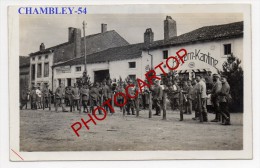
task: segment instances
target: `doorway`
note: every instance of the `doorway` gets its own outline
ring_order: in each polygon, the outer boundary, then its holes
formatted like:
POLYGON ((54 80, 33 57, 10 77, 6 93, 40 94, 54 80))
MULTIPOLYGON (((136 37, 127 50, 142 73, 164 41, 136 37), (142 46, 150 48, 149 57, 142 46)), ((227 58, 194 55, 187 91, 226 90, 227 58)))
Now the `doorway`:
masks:
POLYGON ((94 82, 99 82, 99 83, 103 81, 103 80, 108 78, 109 76, 109 70, 107 69, 108 70, 104 70, 94 71, 94 82))

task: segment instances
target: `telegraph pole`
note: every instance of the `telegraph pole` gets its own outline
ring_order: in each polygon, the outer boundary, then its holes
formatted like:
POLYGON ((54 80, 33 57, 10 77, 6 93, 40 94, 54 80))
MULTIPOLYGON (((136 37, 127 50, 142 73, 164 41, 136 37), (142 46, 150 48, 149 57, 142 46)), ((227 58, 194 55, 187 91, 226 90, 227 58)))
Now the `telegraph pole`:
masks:
POLYGON ((84 43, 84 50, 85 64, 84 69, 87 75, 87 66, 86 63, 87 65, 86 58, 86 45, 85 32, 85 28, 86 24, 84 20, 83 23, 83 29, 84 43))

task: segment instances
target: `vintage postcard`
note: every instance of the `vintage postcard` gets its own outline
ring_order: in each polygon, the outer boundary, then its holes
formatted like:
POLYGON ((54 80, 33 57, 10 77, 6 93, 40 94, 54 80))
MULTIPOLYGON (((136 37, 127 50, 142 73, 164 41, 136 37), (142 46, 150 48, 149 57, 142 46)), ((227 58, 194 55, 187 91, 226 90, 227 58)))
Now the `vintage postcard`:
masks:
POLYGON ((10 161, 71 160, 152 160, 175 159, 252 159, 251 50, 251 9, 249 4, 199 4, 195 5, 170 4, 166 5, 127 5, 35 6, 9 6, 8 11, 10 122, 10 161))

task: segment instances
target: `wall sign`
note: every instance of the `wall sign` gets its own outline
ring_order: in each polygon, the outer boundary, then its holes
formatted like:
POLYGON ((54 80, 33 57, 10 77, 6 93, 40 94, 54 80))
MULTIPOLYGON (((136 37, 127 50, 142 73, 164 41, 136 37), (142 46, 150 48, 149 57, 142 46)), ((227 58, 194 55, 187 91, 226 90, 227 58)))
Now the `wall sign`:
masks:
POLYGON ((195 49, 195 52, 191 52, 187 53, 187 56, 185 57, 184 58, 185 61, 190 60, 198 60, 206 63, 214 67, 216 67, 216 65, 217 65, 219 61, 216 59, 212 57, 211 58, 209 51, 207 54, 202 52, 199 50, 195 49))

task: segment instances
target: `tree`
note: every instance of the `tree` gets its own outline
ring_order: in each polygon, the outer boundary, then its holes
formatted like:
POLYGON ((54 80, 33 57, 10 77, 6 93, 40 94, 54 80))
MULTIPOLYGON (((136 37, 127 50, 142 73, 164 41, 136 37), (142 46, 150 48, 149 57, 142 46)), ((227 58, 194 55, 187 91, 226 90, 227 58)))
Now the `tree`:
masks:
POLYGON ((227 80, 230 86, 230 93, 232 97, 233 101, 231 102, 230 109, 231 111, 242 112, 243 110, 243 78, 244 80, 243 74, 243 70, 241 66, 241 60, 240 60, 232 54, 231 55, 231 56, 226 59, 228 60, 223 63, 223 71, 220 73, 222 74, 226 76, 227 76, 227 80))

